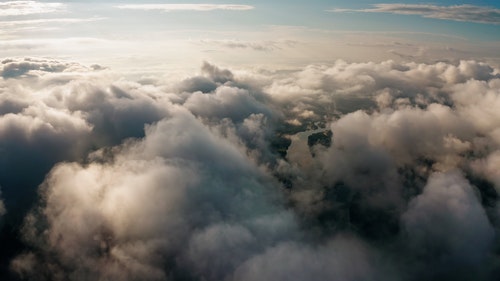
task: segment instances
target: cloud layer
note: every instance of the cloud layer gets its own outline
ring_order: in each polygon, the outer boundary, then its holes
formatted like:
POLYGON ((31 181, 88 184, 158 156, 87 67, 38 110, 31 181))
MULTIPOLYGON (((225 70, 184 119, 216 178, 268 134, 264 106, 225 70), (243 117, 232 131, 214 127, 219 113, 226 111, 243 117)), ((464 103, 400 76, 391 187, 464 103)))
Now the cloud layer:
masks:
POLYGON ((37 14, 51 13, 60 11, 64 9, 65 5, 62 3, 51 3, 35 1, 8 1, 0 3, 0 16, 19 16, 37 14))
POLYGON ((380 13, 387 13, 407 15, 419 15, 427 18, 431 18, 447 20, 493 24, 500 24, 500 10, 494 8, 479 6, 467 5, 442 6, 427 4, 410 4, 393 3, 389 4, 373 4, 374 8, 366 9, 334 9, 328 11, 335 12, 357 12, 380 13))
POLYGON ((0 233, 9 246, 1 254, 0 274, 14 280, 317 280, 494 280, 498 279, 499 184, 498 169, 500 145, 500 70, 476 61, 427 64, 386 62, 378 63, 348 63, 341 60, 329 65, 311 65, 299 70, 229 70, 204 62, 199 73, 180 79, 165 76, 129 81, 100 66, 85 66, 77 63, 35 58, 5 58, 0 65, 0 183, 4 205, 0 205, 0 233), (307 146, 308 131, 331 130, 330 140, 307 146))
POLYGON ((126 4, 128 5, 123 5, 115 6, 120 9, 144 10, 148 11, 153 10, 157 10, 166 12, 177 11, 204 11, 225 10, 240 11, 251 10, 255 7, 248 5, 226 4, 126 4))

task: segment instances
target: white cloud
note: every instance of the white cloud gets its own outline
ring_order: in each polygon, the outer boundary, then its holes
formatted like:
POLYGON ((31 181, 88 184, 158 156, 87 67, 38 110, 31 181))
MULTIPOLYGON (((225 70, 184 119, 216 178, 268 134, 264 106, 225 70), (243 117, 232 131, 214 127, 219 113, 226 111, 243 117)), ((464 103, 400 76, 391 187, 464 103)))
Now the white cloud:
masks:
POLYGON ((137 82, 118 77, 99 66, 87 67, 80 64, 49 59, 11 58, 0 62, 0 178, 4 206, 10 211, 2 217, 12 219, 23 198, 35 198, 40 183, 38 203, 23 203, 24 211, 31 210, 22 229, 27 247, 14 251, 20 256, 4 258, 21 277, 73 280, 89 279, 134 280, 196 279, 215 280, 308 280, 340 278, 344 280, 400 280, 409 275, 422 280, 455 280, 458 274, 466 279, 493 280, 496 257, 493 246, 499 229, 498 196, 493 185, 498 185, 498 165, 500 157, 499 70, 484 63, 469 61, 430 64, 385 62, 320 64, 298 69, 273 71, 260 69, 229 70, 204 62, 198 74, 144 78, 137 82), (314 125, 326 125, 333 133, 330 146, 306 147, 293 157, 280 157, 272 147, 277 139, 314 125), (310 165, 300 165, 306 154, 310 165), (297 127, 286 123, 297 119, 297 127))
POLYGON ((177 11, 204 11, 225 10, 229 10, 240 11, 251 10, 255 7, 248 5, 224 4, 128 4, 126 5, 120 5, 115 7, 122 9, 143 10, 149 11, 152 10, 158 10, 166 12, 177 11))
POLYGON ((213 132, 186 110, 179 107, 172 107, 171 116, 146 129, 146 137, 139 141, 131 141, 114 151, 112 161, 96 162, 83 166, 75 163, 59 164, 50 174, 43 186, 47 207, 41 216, 45 217, 49 225, 48 232, 30 224, 26 229, 26 236, 41 231, 48 233, 40 240, 35 236, 30 238, 45 245, 41 250, 53 252, 52 258, 58 264, 75 268, 74 272, 59 271, 50 273, 70 276, 82 273, 97 277, 106 276, 111 279, 130 280, 144 279, 149 280, 162 279, 185 266, 194 269, 191 274, 213 280, 224 279, 236 266, 275 238, 290 237, 294 232, 294 219, 275 203, 279 198, 272 186, 273 181, 228 140, 213 132), (175 261, 180 265, 164 269, 163 264, 175 261), (273 223, 272 217, 277 218, 278 224, 273 223))
POLYGON ((27 15, 49 13, 63 11, 66 5, 62 3, 53 3, 33 1, 8 1, 6 2, 0 2, 0 16, 14 16, 27 15))
POLYGON ((380 13, 388 13, 408 15, 418 15, 429 18, 458 21, 483 23, 488 24, 500 24, 500 9, 480 6, 467 5, 442 6, 427 4, 410 4, 392 3, 390 4, 374 4, 374 8, 366 9, 333 9, 328 11, 333 12, 357 12, 380 13))

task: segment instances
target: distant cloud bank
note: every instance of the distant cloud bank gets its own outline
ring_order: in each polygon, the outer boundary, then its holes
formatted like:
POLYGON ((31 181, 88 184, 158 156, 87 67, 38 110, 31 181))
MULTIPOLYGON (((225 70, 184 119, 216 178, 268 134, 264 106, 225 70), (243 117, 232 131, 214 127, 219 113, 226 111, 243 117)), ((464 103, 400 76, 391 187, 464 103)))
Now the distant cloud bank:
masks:
POLYGON ((27 15, 49 13, 61 11, 65 8, 65 4, 61 3, 55 3, 32 1, 8 1, 0 3, 0 16, 14 16, 27 15))
POLYGON ((410 4, 392 3, 390 4, 377 4, 373 5, 373 8, 365 9, 344 9, 338 8, 327 11, 332 12, 356 12, 379 13, 388 13, 406 15, 419 15, 428 18, 432 18, 446 20, 492 24, 500 24, 500 9, 471 5, 464 5, 442 6, 427 4, 410 4))

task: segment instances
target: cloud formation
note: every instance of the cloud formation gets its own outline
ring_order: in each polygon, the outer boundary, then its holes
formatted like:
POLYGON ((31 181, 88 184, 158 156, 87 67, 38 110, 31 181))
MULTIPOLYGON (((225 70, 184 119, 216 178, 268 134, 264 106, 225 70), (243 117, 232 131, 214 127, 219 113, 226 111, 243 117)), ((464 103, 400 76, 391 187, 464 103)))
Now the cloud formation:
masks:
POLYGON ((251 49, 257 51, 271 51, 280 50, 284 48, 289 48, 294 46, 298 43, 292 40, 274 41, 265 41, 261 42, 255 41, 227 40, 201 40, 197 42, 194 42, 195 44, 222 47, 232 49, 251 49))
POLYGON ((458 171, 451 171, 446 173, 437 173, 430 176, 422 194, 413 199, 409 204, 409 208, 402 217, 404 227, 411 241, 410 248, 415 255, 428 260, 428 278, 435 279, 445 275, 448 279, 455 275, 453 279, 473 278, 485 264, 494 240, 495 232, 489 222, 485 212, 481 205, 477 194, 467 180, 458 171), (454 273, 446 272, 448 268, 457 268, 454 273))
POLYGON ((143 10, 148 11, 153 10, 157 10, 166 12, 179 11, 206 11, 223 10, 242 11, 251 10, 255 8, 249 5, 227 4, 128 4, 124 5, 115 6, 120 9, 143 10))
POLYGON ((57 12, 62 11, 66 6, 62 3, 54 3, 34 1, 7 1, 0 3, 0 16, 18 16, 25 15, 40 14, 57 12))
POLYGON ((498 235, 500 227, 498 167, 500 146, 500 72, 489 64, 473 61, 428 64, 387 62, 353 63, 340 61, 327 65, 311 65, 298 70, 226 69, 205 61, 199 73, 179 79, 167 76, 129 81, 100 66, 85 66, 78 63, 36 58, 5 58, 0 67, 0 183, 5 210, 2 218, 1 239, 10 242, 0 257, 0 275, 23 280, 308 280, 496 280, 498 276, 498 235), (330 140, 307 145, 309 131, 321 132, 330 140))
POLYGON ((411 4, 392 3, 388 4, 373 4, 374 8, 364 9, 333 9, 328 11, 333 12, 356 12, 379 13, 387 13, 407 15, 419 15, 428 18, 433 18, 437 19, 479 23, 490 24, 500 24, 500 9, 480 6, 470 5, 441 6, 429 4, 411 4))

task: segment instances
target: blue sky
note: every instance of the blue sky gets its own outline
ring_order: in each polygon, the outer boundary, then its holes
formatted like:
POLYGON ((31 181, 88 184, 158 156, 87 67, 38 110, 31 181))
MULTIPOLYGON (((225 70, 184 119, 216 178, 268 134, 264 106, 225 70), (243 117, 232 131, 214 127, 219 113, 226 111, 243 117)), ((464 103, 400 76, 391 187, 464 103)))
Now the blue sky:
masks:
POLYGON ((156 66, 190 64, 204 60, 219 61, 230 64, 307 64, 343 59, 350 61, 362 60, 411 59, 423 61, 444 58, 448 60, 461 59, 479 59, 498 62, 497 51, 500 45, 500 2, 487 0, 470 2, 444 1, 423 2, 411 1, 325 1, 321 0, 311 1, 201 1, 105 1, 2 1, 4 6, 26 3, 22 9, 37 5, 41 7, 29 13, 9 14, 4 11, 0 16, 0 21, 4 26, 0 35, 2 40, 4 56, 25 56, 30 55, 57 56, 120 67, 136 63, 166 62, 156 66), (212 8, 201 11, 193 8, 197 4, 213 4, 212 8), (178 7, 166 12, 165 8, 178 7))

